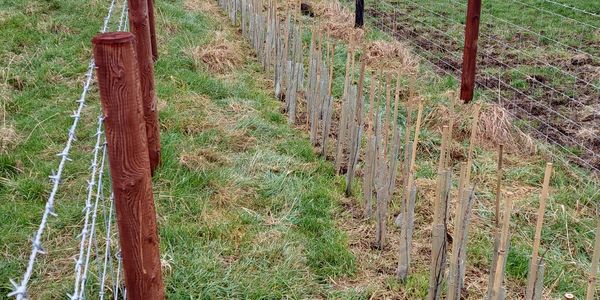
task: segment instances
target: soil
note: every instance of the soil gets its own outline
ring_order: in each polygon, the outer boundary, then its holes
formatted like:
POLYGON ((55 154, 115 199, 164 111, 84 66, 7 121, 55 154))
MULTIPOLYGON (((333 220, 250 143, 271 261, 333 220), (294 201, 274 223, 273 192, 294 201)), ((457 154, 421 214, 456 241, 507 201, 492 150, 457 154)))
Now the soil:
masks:
MULTIPOLYGON (((562 147, 576 148, 577 156, 569 157, 572 162, 596 172, 600 172, 600 113, 600 104, 599 89, 585 82, 594 84, 600 77, 600 61, 584 54, 572 53, 570 58, 544 57, 533 59, 529 56, 515 54, 515 49, 508 48, 507 43, 518 50, 534 47, 540 48, 544 47, 535 36, 525 33, 515 34, 509 41, 495 35, 491 40, 488 35, 480 36, 477 87, 492 90, 495 95, 502 95, 500 103, 519 119, 527 120, 534 129, 529 131, 534 137, 554 143, 562 147), (510 71, 514 67, 530 66, 534 68, 548 66, 544 62, 577 76, 576 80, 563 75, 562 79, 536 74, 522 74, 526 71, 518 72, 525 78, 525 84, 519 83, 510 71), (565 78, 572 79, 566 84, 565 78), (571 95, 576 95, 574 101, 571 95)), ((433 63, 437 67, 435 71, 441 74, 451 74, 460 79, 462 45, 441 31, 437 31, 415 21, 408 14, 418 13, 418 8, 409 6, 405 11, 384 12, 375 8, 366 8, 365 13, 376 20, 375 25, 392 35, 397 39, 412 44, 419 55, 433 63)), ((490 27, 485 30, 491 32, 490 27)))

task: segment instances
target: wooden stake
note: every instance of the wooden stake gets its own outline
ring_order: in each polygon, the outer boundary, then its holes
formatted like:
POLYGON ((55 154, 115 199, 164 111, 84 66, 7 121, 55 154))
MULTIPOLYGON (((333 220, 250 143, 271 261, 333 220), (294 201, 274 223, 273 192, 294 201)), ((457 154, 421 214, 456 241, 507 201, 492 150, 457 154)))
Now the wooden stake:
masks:
MULTIPOLYGON (((458 199, 455 216, 454 239, 452 245, 452 255, 450 261, 450 270, 448 276, 448 285, 447 300, 457 300, 461 298, 461 293, 463 285, 464 275, 466 247, 467 245, 468 227, 470 222, 470 214, 472 206, 474 190, 471 186, 469 193, 465 194, 465 199, 458 199)), ((464 165, 460 166, 464 169, 464 165)))
POLYGON ((438 175, 438 185, 436 197, 434 205, 434 213, 432 231, 432 251, 430 276, 429 285, 429 289, 427 299, 432 300, 436 300, 440 298, 442 292, 441 289, 446 262, 447 242, 447 205, 449 201, 451 181, 451 172, 449 171, 444 171, 438 175))
POLYGON ((146 137, 141 90, 139 88, 139 68, 135 59, 134 37, 131 33, 116 32, 97 35, 92 41, 94 48, 94 57, 97 69, 97 75, 107 140, 111 175, 116 207, 121 249, 125 273, 125 282, 128 299, 164 299, 164 288, 162 280, 161 268, 154 202, 152 188, 150 164, 146 137))
POLYGON ((385 83, 386 95, 385 118, 383 130, 384 144, 384 153, 388 154, 387 153, 388 142, 389 136, 390 113, 391 107, 390 109, 391 103, 391 75, 390 73, 386 73, 386 79, 385 83))
POLYGON ((501 191, 502 183, 503 169, 502 171, 503 163, 503 146, 501 143, 499 146, 498 152, 497 175, 496 185, 495 206, 495 231, 499 230, 500 212, 500 207, 501 191))
POLYGON ((131 32, 135 35, 136 57, 138 62, 140 83, 142 94, 144 116, 147 138, 147 143, 151 170, 152 174, 160 163, 160 135, 158 121, 158 112, 156 106, 156 101, 154 77, 154 67, 152 57, 152 51, 148 12, 148 0, 127 0, 129 11, 128 9, 131 32))
POLYGON ((588 283, 586 295, 586 300, 591 300, 594 298, 596 287, 596 283, 597 277, 600 258, 600 219, 599 217, 596 233, 594 250, 592 259, 590 272, 588 278, 588 283))
POLYGON ((422 119, 423 109, 423 103, 419 102, 417 117, 416 123, 415 126, 415 133, 413 141, 413 145, 411 161, 411 169, 413 169, 415 165, 416 159, 417 150, 419 141, 419 137, 422 119))
POLYGON ((504 280, 504 273, 510 238, 509 232, 510 226, 510 216, 512 211, 513 203, 510 197, 507 197, 505 202, 503 215, 502 228, 500 235, 500 239, 496 255, 494 270, 492 285, 490 288, 492 290, 491 299, 498 300, 504 299, 504 289, 502 285, 504 280))
POLYGON ((547 163, 545 173, 540 199, 540 203, 537 215, 538 215, 536 225, 535 235, 534 239, 533 248, 533 252, 532 257, 530 263, 530 267, 527 284, 526 295, 526 300, 534 300, 535 292, 535 284, 537 279, 538 263, 539 253, 539 249, 541 241, 541 234, 543 223, 545 211, 546 203, 548 197, 549 191, 549 184, 552 172, 553 163, 547 163))
POLYGON ((153 0, 148 0, 148 17, 150 33, 150 37, 152 54, 153 61, 157 61, 158 59, 157 39, 156 37, 155 20, 154 5, 153 0))
POLYGON ((444 125, 442 128, 442 138, 441 142, 439 159, 438 164, 438 172, 440 172, 445 169, 446 163, 445 164, 446 154, 446 150, 448 146, 449 125, 444 125))

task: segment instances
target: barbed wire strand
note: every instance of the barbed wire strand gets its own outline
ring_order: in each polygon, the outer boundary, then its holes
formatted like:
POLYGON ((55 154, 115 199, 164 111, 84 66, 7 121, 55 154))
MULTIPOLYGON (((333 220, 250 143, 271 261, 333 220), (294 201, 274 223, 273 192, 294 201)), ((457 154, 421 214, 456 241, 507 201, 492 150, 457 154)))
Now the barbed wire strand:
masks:
POLYGON ((90 235, 88 239, 88 246, 86 252, 86 256, 84 264, 83 273, 81 277, 80 287, 79 294, 76 299, 83 299, 83 295, 85 291, 85 285, 87 280, 87 276, 89 265, 92 249, 92 242, 95 238, 95 228, 97 223, 97 219, 98 205, 102 196, 103 190, 103 186, 102 181, 104 170, 106 155, 106 142, 104 142, 102 146, 102 158, 100 164, 100 170, 97 181, 98 183, 96 191, 95 202, 92 216, 92 220, 90 228, 90 235))
POLYGON ((102 271, 100 278, 100 287, 99 296, 100 300, 103 300, 105 295, 105 284, 106 282, 108 265, 110 264, 111 268, 110 272, 112 278, 114 275, 114 271, 112 270, 111 249, 111 244, 112 238, 111 234, 112 228, 112 221, 114 209, 114 194, 111 192, 109 199, 109 205, 108 214, 106 213, 106 209, 104 209, 105 230, 106 230, 105 239, 105 246, 102 271))
MULTIPOLYGON (((46 254, 41 244, 41 239, 47 225, 49 216, 57 216, 54 210, 54 203, 62 177, 63 171, 67 162, 70 161, 69 154, 74 141, 76 140, 76 131, 85 103, 86 97, 91 85, 95 66, 94 60, 90 59, 82 92, 79 98, 76 102, 78 106, 75 112, 71 115, 73 122, 68 132, 68 136, 66 144, 62 151, 57 155, 61 158, 56 172, 49 176, 52 183, 52 188, 49 196, 47 199, 41 221, 39 226, 32 241, 32 247, 25 273, 23 275, 22 280, 18 283, 11 279, 10 281, 14 289, 6 295, 9 297, 15 297, 19 300, 27 298, 27 286, 32 275, 35 262, 38 254, 46 254)), ((112 0, 108 9, 108 12, 101 28, 101 32, 106 32, 111 17, 115 6, 115 0, 112 0)))
MULTIPOLYGON (((83 260, 86 243, 88 240, 88 233, 90 236, 90 240, 93 235, 93 230, 90 230, 90 218, 92 214, 92 203, 91 203, 94 192, 94 187, 97 183, 96 180, 96 176, 98 172, 98 159, 100 150, 104 147, 101 142, 103 138, 102 127, 103 129, 103 117, 101 113, 98 117, 98 121, 97 130, 95 135, 96 141, 93 152, 93 158, 90 166, 91 170, 90 178, 87 182, 88 184, 84 210, 84 223, 80 235, 80 241, 78 258, 75 261, 75 277, 73 294, 69 295, 69 298, 73 300, 78 300, 79 298, 80 281, 82 280, 82 270, 84 262, 83 260)), ((101 182, 97 189, 97 191, 101 190, 101 182)), ((104 169, 100 169, 100 173, 101 175, 104 169)), ((91 240, 87 243, 91 246, 91 240)), ((87 269, 87 261, 85 266, 87 269)))
MULTIPOLYGON (((114 283, 114 299, 118 299, 119 293, 120 283, 119 285, 121 270, 122 272, 122 258, 121 253, 120 251, 116 253, 117 261, 117 268, 116 279, 114 283)), ((125 290, 123 298, 125 299, 125 290)))

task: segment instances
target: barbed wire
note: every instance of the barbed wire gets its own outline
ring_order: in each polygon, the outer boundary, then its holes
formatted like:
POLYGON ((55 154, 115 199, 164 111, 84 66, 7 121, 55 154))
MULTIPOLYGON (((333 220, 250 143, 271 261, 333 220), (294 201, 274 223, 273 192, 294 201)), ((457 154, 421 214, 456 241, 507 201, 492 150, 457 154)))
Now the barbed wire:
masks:
MULTIPOLYGON (((87 193, 84 210, 85 214, 84 219, 84 224, 80 236, 79 254, 77 259, 75 261, 75 278, 73 294, 69 295, 70 299, 75 300, 80 299, 80 282, 82 279, 82 267, 84 267, 82 259, 83 259, 85 246, 88 239, 88 234, 90 234, 88 244, 91 245, 91 239, 94 232, 91 230, 89 222, 92 211, 92 206, 91 201, 94 191, 94 186, 97 184, 96 179, 96 174, 98 171, 98 158, 100 151, 105 148, 101 142, 103 138, 103 134, 102 130, 103 126, 103 117, 100 113, 98 117, 98 122, 96 134, 96 143, 93 152, 93 158, 90 167, 92 171, 91 172, 90 179, 88 180, 87 193)), ((100 173, 99 178, 101 179, 103 171, 104 159, 102 159, 102 168, 100 168, 100 173)), ((98 182, 97 192, 101 191, 102 182, 98 182)), ((87 260, 85 263, 85 267, 87 270, 87 260)), ((96 200, 96 209, 97 207, 97 198, 96 200)), ((94 210, 94 216, 96 211, 94 210)))
MULTIPOLYGON (((99 253, 95 234, 98 206, 101 197, 103 197, 103 176, 106 157, 106 142, 103 130, 103 123, 104 117, 102 111, 98 114, 97 124, 96 139, 96 145, 94 149, 94 157, 91 164, 92 175, 88 185, 88 193, 86 199, 84 225, 80 234, 81 238, 79 253, 79 257, 76 261, 74 287, 73 293, 68 295, 70 299, 75 300, 82 299, 85 291, 90 258, 92 251, 92 244, 96 245, 96 253, 99 253), (93 190, 98 157, 101 148, 102 152, 96 188, 95 202, 92 209, 91 200, 93 190), (82 259, 84 252, 84 247, 87 238, 87 248, 84 262, 82 259), (88 221, 91 213, 91 223, 88 221), (104 139, 102 144, 99 142, 104 139)), ((125 26, 127 7, 127 1, 123 1, 117 31, 121 31, 125 26)), ((96 259, 98 266, 99 277, 105 277, 105 274, 100 273, 100 267, 98 259, 96 259)), ((106 244, 110 245, 110 239, 108 239, 106 244)), ((107 224, 112 227, 112 222, 107 224)), ((110 231, 110 226, 106 231, 110 231)), ((96 258, 100 257, 96 254, 96 258)))
MULTIPOLYGON (((60 161, 56 173, 53 172, 49 177, 52 183, 52 188, 50 194, 47 199, 40 223, 32 241, 32 249, 28 261, 25 273, 23 275, 22 280, 18 283, 11 279, 10 281, 14 289, 6 295, 9 297, 15 297, 19 300, 27 297, 27 287, 32 275, 35 262, 38 254, 46 254, 41 244, 41 240, 47 224, 49 216, 57 216, 54 210, 54 204, 66 163, 72 160, 68 157, 73 144, 76 139, 76 130, 84 107, 86 103, 86 97, 91 86, 95 64, 93 58, 88 62, 88 66, 82 92, 79 98, 76 102, 79 106, 71 116, 74 120, 68 131, 68 136, 64 149, 58 154, 60 161)), ((107 14, 104 18, 103 24, 101 28, 101 32, 106 32, 110 20, 115 6, 116 1, 112 0, 109 5, 107 14)))

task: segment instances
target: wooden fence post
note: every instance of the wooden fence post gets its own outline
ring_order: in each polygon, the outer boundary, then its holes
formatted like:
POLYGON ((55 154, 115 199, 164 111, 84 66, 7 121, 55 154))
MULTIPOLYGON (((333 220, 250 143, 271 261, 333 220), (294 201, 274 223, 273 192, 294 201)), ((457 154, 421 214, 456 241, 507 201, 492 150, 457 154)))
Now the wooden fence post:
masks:
POLYGON ((154 12, 154 0, 148 0, 148 16, 150 33, 151 45, 152 55, 153 61, 157 61, 158 59, 158 53, 156 35, 155 10, 154 12))
POLYGON ((160 161, 160 141, 158 121, 158 114, 156 106, 156 101, 154 77, 154 69, 152 57, 151 41, 150 24, 149 26, 148 0, 129 0, 128 3, 131 32, 134 34, 140 81, 141 85, 143 109, 146 129, 149 159, 150 159, 151 172, 154 172, 160 161))
POLYGON ((481 6, 481 0, 468 0, 467 15, 466 19, 464 47, 463 52, 463 59, 461 81, 461 91, 460 98, 466 103, 470 102, 473 98, 475 81, 476 69, 477 48, 479 29, 481 6))
POLYGON ((121 248, 125 273, 125 281, 128 299, 164 299, 164 289, 162 279, 155 210, 152 189, 151 176, 142 105, 142 98, 139 86, 139 74, 134 46, 134 35, 126 32, 100 34, 93 39, 95 61, 97 68, 97 76, 104 117, 112 183, 115 199, 121 248))
POLYGON ((356 0, 355 5, 355 28, 362 28, 364 25, 364 0, 356 0))

